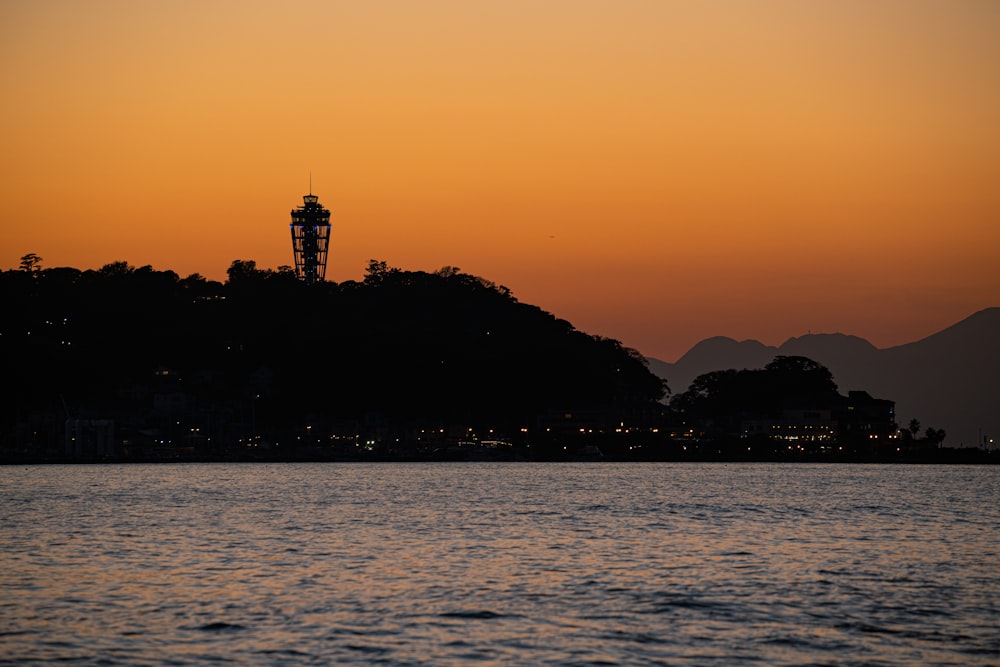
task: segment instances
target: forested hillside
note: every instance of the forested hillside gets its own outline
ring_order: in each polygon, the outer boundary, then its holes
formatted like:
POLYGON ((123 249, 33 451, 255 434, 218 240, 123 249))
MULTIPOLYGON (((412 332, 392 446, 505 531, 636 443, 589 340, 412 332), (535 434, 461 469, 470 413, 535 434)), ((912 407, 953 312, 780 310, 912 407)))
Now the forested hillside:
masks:
POLYGON ((58 430, 65 418, 116 419, 118 424, 163 431, 167 421, 209 424, 218 438, 235 437, 237 422, 257 433, 291 433, 305 425, 376 421, 387 424, 458 423, 513 429, 553 410, 582 409, 613 412, 654 403, 665 395, 663 382, 647 370, 643 357, 616 341, 587 334, 537 307, 519 302, 506 288, 449 267, 433 273, 404 271, 372 261, 362 281, 305 285, 288 270, 258 270, 252 261, 234 261, 225 284, 117 262, 92 272, 65 268, 0 273, 0 291, 6 308, 0 331, 4 376, 11 399, 2 406, 2 430, 5 435, 46 422, 58 430))

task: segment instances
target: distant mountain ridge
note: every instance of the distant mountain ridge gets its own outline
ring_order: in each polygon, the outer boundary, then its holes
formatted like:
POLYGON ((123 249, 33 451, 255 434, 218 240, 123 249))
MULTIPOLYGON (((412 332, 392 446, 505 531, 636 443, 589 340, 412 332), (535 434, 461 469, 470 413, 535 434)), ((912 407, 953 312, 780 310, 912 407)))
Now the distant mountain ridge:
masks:
POLYGON ((832 373, 841 391, 864 390, 877 397, 896 401, 897 422, 904 427, 915 417, 923 427, 943 428, 947 433, 945 446, 980 445, 984 436, 1000 441, 1000 306, 979 311, 952 326, 918 341, 881 350, 863 338, 842 334, 810 334, 791 338, 778 347, 768 346, 756 340, 739 341, 721 336, 705 339, 694 346, 675 363, 649 358, 649 369, 666 380, 673 394, 685 391, 693 379, 706 372, 724 369, 760 368, 779 355, 808 357, 826 366, 832 373))

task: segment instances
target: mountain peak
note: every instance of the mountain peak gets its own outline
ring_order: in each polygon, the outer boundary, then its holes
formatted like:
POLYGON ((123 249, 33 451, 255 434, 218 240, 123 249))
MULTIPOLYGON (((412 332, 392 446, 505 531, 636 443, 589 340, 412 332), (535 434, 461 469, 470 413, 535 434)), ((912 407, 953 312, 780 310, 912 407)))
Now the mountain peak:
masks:
POLYGON ((822 333, 818 334, 807 334, 802 336, 789 338, 777 350, 783 354, 792 354, 802 356, 808 356, 819 353, 838 356, 849 355, 866 355, 874 352, 878 349, 866 339, 857 336, 838 333, 822 333))
POLYGON ((1000 330, 1000 307, 991 307, 976 312, 964 319, 938 332, 918 341, 897 346, 887 349, 892 350, 906 349, 916 345, 938 348, 947 348, 957 345, 967 345, 972 344, 983 347, 984 352, 1000 350, 1000 346, 996 346, 997 334, 1000 330))
POLYGON ((682 364, 708 356, 729 356, 752 353, 757 353, 765 350, 772 351, 776 349, 753 339, 748 339, 740 341, 726 336, 715 336, 700 341, 675 363, 682 364))

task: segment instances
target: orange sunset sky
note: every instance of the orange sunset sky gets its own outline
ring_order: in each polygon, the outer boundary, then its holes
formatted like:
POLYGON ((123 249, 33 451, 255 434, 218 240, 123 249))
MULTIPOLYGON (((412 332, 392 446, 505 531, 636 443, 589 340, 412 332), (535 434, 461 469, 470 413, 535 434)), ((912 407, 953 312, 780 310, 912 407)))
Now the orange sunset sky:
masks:
POLYGON ((443 1, 0 0, 0 268, 12 270, 29 251, 43 256, 43 267, 96 268, 115 260, 221 279, 233 259, 253 259, 262 269, 292 264, 288 214, 310 187, 334 216, 328 280, 360 279, 370 257, 404 269, 432 271, 448 264, 508 286, 518 298, 567 319, 586 332, 614 337, 647 355, 673 361, 700 339, 718 334, 775 344, 809 331, 855 333, 882 347, 911 342, 1000 301, 1000 1, 939 0, 443 1))

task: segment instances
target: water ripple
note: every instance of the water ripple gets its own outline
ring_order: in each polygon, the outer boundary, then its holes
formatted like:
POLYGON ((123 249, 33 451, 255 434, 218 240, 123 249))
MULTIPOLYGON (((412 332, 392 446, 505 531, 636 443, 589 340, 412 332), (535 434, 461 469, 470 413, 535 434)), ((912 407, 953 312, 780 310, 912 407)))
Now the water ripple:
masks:
POLYGON ((415 665, 877 664, 1000 664, 1000 548, 995 539, 1000 517, 995 501, 1000 475, 995 468, 920 466, 518 464, 458 464, 32 466, 0 469, 0 665, 65 663, 86 665, 323 664, 351 662, 415 665))

